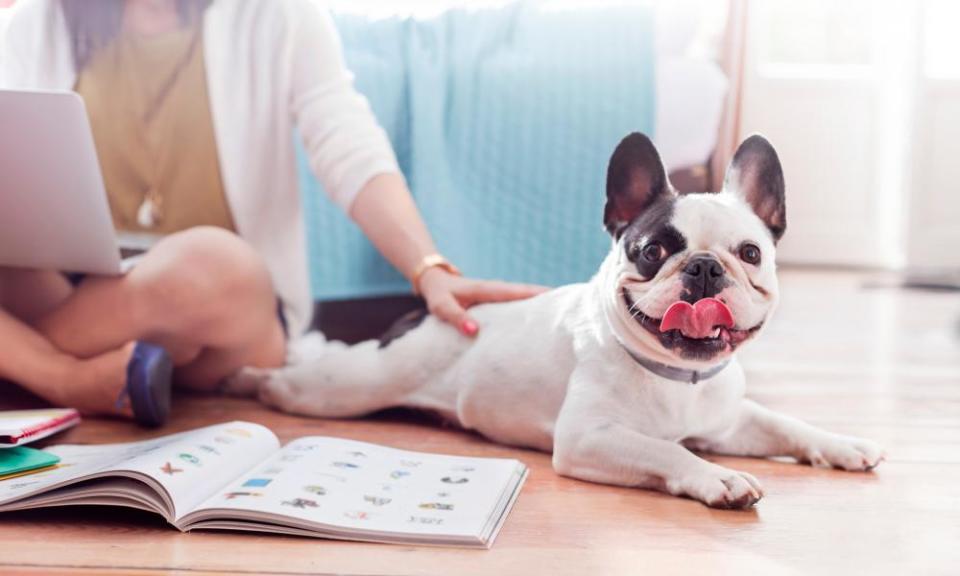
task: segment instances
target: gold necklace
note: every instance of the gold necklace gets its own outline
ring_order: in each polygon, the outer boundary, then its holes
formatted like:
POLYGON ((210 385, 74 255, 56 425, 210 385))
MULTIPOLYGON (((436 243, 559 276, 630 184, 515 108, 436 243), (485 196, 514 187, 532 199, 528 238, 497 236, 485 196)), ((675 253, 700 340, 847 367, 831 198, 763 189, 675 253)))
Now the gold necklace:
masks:
MULTIPOLYGON (((163 199, 159 185, 161 167, 159 159, 160 152, 158 150, 154 155, 152 182, 148 183, 143 194, 143 200, 137 211, 137 222, 140 227, 148 229, 155 227, 162 221, 163 213, 163 199)), ((200 37, 200 26, 192 37, 189 47, 170 75, 161 86, 142 114, 141 125, 145 126, 152 121, 168 96, 176 81, 192 58, 200 37)))

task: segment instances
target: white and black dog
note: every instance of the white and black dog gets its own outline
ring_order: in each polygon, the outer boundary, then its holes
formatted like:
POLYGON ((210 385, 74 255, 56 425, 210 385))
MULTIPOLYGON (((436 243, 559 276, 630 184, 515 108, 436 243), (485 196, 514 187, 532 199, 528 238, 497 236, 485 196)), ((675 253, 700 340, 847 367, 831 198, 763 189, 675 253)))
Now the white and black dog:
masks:
POLYGON ((255 385, 263 402, 287 412, 324 417, 353 417, 398 405, 431 410, 498 442, 553 452, 553 466, 559 474, 602 483, 655 489, 696 499, 712 507, 747 508, 763 497, 761 486, 752 475, 711 463, 689 450, 758 457, 789 456, 812 465, 869 471, 883 459, 883 450, 871 441, 834 434, 764 408, 745 398, 745 376, 733 353, 759 332, 778 302, 774 246, 785 230, 785 191, 780 161, 768 140, 752 135, 735 152, 721 193, 676 194, 669 182, 658 153, 648 137, 635 132, 618 144, 608 167, 604 223, 613 239, 613 247, 590 282, 565 286, 524 301, 476 306, 472 312, 483 328, 475 340, 431 317, 403 321, 383 339, 350 346, 332 342, 296 365, 275 371, 245 371, 232 385, 249 390, 255 385))

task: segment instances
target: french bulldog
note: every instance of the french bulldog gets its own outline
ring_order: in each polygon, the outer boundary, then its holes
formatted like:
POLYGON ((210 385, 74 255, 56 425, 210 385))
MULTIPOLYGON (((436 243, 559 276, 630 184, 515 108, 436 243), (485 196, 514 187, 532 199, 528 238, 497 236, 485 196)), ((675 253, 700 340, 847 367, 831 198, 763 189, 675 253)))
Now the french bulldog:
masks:
POLYGON ((734 354, 758 335, 779 301, 774 248, 786 229, 785 187, 781 164, 772 144, 757 134, 740 144, 727 170, 722 192, 678 194, 671 186, 655 146, 644 134, 632 133, 619 142, 608 164, 604 224, 612 239, 611 249, 590 282, 564 286, 524 301, 476 306, 471 311, 483 328, 476 338, 467 338, 430 315, 404 318, 382 338, 350 346, 332 342, 291 366, 273 371, 247 370, 235 379, 234 387, 258 390, 260 400, 283 411, 321 417, 354 417, 397 405, 429 410, 498 442, 552 452, 553 467, 559 474, 593 482, 658 490, 721 508, 749 508, 764 495, 760 484, 753 475, 712 463, 693 452, 760 457, 788 456, 811 465, 857 471, 873 470, 885 455, 873 441, 831 433, 765 408, 745 397, 745 375, 734 354))

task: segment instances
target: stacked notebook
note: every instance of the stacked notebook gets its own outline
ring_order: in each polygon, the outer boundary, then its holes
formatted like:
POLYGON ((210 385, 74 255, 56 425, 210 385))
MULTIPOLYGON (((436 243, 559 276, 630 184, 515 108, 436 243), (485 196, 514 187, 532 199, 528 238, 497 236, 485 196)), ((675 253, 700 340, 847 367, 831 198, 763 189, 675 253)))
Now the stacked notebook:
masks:
POLYGON ((51 470, 56 466, 60 459, 55 455, 39 450, 23 447, 14 447, 0 450, 0 481, 51 470))
POLYGON ((126 506, 156 512, 182 531, 198 529, 241 530, 377 542, 477 547, 490 547, 504 522, 527 476, 527 468, 517 460, 449 456, 407 451, 344 439, 318 436, 300 438, 282 446, 271 430, 249 422, 232 422, 141 442, 93 446, 55 446, 46 450, 62 459, 56 468, 19 478, 0 481, 0 511, 71 505, 105 505, 126 506))
POLYGON ((30 410, 0 411, 0 448, 9 448, 38 440, 56 433, 75 425, 80 421, 80 414, 75 409, 46 409, 44 410, 30 410))

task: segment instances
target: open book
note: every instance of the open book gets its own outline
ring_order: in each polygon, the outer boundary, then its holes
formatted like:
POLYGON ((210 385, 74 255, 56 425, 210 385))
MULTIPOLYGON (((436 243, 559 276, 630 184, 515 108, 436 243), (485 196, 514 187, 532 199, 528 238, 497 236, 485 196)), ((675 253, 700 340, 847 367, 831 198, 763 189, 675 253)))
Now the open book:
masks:
POLYGON ((180 530, 207 529, 242 530, 376 542, 480 547, 490 547, 518 495, 528 470, 517 460, 449 456, 406 451, 346 439, 327 437, 303 437, 281 447, 277 438, 268 428, 248 422, 231 422, 141 442, 107 445, 62 445, 45 449, 62 459, 56 469, 0 482, 0 512, 63 505, 104 505, 127 506, 159 513, 180 530))

